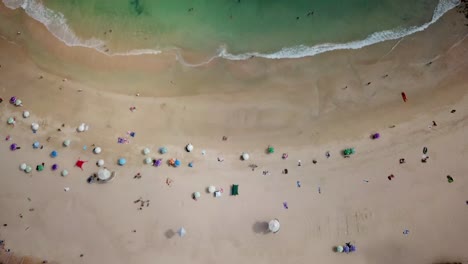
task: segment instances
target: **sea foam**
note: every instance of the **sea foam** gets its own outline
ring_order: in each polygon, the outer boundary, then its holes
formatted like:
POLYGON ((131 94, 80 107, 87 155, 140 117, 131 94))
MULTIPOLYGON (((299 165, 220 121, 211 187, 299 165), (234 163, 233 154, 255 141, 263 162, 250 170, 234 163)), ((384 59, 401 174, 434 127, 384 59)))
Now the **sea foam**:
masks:
MULTIPOLYGON (((203 62, 193 64, 186 62, 180 52, 177 52, 177 60, 184 65, 193 67, 205 65, 218 58, 233 60, 246 60, 255 57, 270 59, 290 59, 307 57, 316 55, 322 53, 337 50, 358 49, 381 42, 389 40, 395 40, 425 30, 443 16, 447 12, 460 4, 460 0, 440 0, 434 11, 431 21, 420 26, 416 26, 407 28, 401 28, 376 32, 362 40, 358 40, 345 43, 325 43, 311 46, 301 45, 290 47, 286 47, 276 52, 270 53, 250 52, 239 54, 231 54, 226 46, 220 47, 216 55, 203 62)), ((105 41, 95 38, 87 39, 83 40, 77 36, 67 23, 65 16, 46 7, 38 0, 3 0, 3 2, 8 8, 13 9, 22 8, 29 16, 42 23, 53 35, 64 43, 69 46, 78 46, 92 48, 110 56, 129 56, 149 54, 157 55, 163 52, 161 50, 143 49, 131 50, 127 52, 109 53, 105 52, 105 41)))

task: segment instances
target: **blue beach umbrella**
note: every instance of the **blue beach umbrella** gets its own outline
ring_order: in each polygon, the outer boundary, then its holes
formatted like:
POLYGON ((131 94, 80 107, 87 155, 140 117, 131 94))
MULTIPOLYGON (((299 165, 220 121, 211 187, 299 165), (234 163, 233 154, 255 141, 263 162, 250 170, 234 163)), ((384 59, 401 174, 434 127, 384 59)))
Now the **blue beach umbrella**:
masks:
POLYGON ((58 157, 56 156, 58 155, 57 150, 56 152, 55 150, 51 152, 50 155, 52 158, 58 157))
POLYGON ((355 252, 356 251, 356 247, 354 245, 350 245, 350 252, 355 252))
POLYGON ((33 144, 33 148, 36 149, 40 147, 40 143, 37 141, 36 140, 33 144))
POLYGON ((180 160, 176 159, 174 165, 175 167, 179 167, 181 164, 180 160))
POLYGON ((346 245, 346 246, 343 247, 343 251, 346 253, 349 253, 350 251, 350 247, 346 245))
POLYGON ((118 163, 118 165, 122 166, 126 164, 126 159, 124 158, 119 158, 118 163))
POLYGON ((159 150, 160 153, 163 154, 167 153, 168 151, 169 150, 165 147, 161 147, 159 150))

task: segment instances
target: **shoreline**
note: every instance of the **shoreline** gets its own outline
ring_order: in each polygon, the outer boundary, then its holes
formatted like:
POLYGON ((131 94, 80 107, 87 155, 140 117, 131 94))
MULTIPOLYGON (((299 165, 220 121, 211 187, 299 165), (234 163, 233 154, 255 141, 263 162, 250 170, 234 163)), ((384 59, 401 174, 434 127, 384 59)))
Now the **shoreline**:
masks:
POLYGON ((60 263, 150 263, 155 260, 173 263, 211 263, 221 260, 226 263, 302 263, 313 260, 324 263, 426 263, 468 260, 463 242, 468 214, 465 203, 468 181, 465 177, 467 152, 468 78, 465 73, 468 61, 466 20, 453 9, 428 29, 397 41, 381 43, 358 50, 343 50, 295 60, 270 61, 256 58, 248 61, 216 61, 209 65, 196 68, 183 67, 168 55, 112 58, 87 49, 68 47, 53 37, 42 25, 23 14, 1 7, 0 12, 0 36, 0 81, 1 111, 0 148, 2 172, 0 190, 0 236, 15 253, 35 256, 60 263), (112 182, 102 185, 86 183, 86 178, 98 169, 94 163, 100 158, 104 159, 108 168, 119 173, 112 182), (150 157, 179 158, 184 163, 180 168, 162 167, 156 168, 143 164, 143 147, 152 149, 150 157), (225 192, 221 198, 211 198, 203 191, 211 183, 228 191, 230 184, 240 184, 240 196, 231 197, 225 192), (347 255, 333 253, 332 246, 349 241, 357 244, 358 252, 347 255), (261 223, 274 218, 281 219, 282 230, 274 235, 265 233, 261 223), (32 165, 46 163, 45 171, 26 174, 17 169, 22 161, 32 165), (130 144, 120 145, 115 142, 128 131, 137 132, 130 144), (140 212, 133 201, 140 197, 151 200, 151 205, 140 212), (357 153, 350 159, 341 158, 340 151, 346 147, 356 147, 357 153), (11 96, 18 96, 25 104, 16 109, 7 102, 11 96), (419 161, 423 146, 429 147, 429 162, 424 164, 419 161), (183 225, 188 235, 182 239, 169 233, 183 225), (90 131, 77 134, 76 127, 83 122, 90 125, 90 131), (18 118, 15 128, 8 127, 4 121, 10 116, 18 118), (82 171, 72 165, 79 158, 88 161, 82 171), (33 150, 31 145, 36 139, 45 145, 43 150, 33 150), (127 158, 128 165, 119 168, 115 162, 121 156, 127 158), (37 134, 32 134, 30 126, 33 121, 42 125, 37 134), (92 153, 92 143, 102 147, 104 153, 97 155, 92 153), (155 153, 160 146, 167 146, 170 152, 163 156, 155 153), (239 161, 242 151, 251 153, 251 161, 239 161), (264 150, 270 144, 276 147, 276 153, 267 155, 264 150), (203 192, 198 202, 190 198, 193 191, 203 192), (183 148, 188 143, 194 144, 195 152, 187 153, 183 148), (18 143, 22 149, 11 153, 9 144, 18 143), (380 132, 382 139, 371 141, 368 135, 380 132), (48 157, 51 150, 59 150, 58 159, 48 157), (20 117, 23 110, 32 112, 28 120, 20 117), (71 171, 68 177, 60 177, 61 168, 71 171), (58 172, 49 170, 52 163, 60 164, 58 172), (68 149, 61 143, 67 138, 73 141, 68 149), (445 175, 452 175, 456 182, 448 184, 445 175), (171 187, 165 185, 166 177, 175 181, 171 187), (401 92, 408 94, 408 102, 402 102, 401 92), (138 171, 144 176, 140 180, 132 179, 138 171), (252 163, 259 166, 254 172, 247 166, 252 163), (290 154, 287 160, 280 159, 283 152, 290 154), (5 135, 11 135, 14 141, 4 141, 5 135), (323 155, 327 151, 333 154, 329 160, 323 155), (395 174, 395 180, 387 180, 388 174, 395 174), (288 176, 280 173, 285 168, 289 169, 288 176), (407 164, 397 164, 403 156, 407 164), (411 230, 407 237, 402 233, 405 229, 411 230), (281 207, 286 200, 290 209, 281 207), (429 128, 434 120, 439 126, 429 128), (301 188, 296 187, 296 181, 303 183, 301 188), (194 168, 186 167, 193 160, 194 168), (261 175, 266 169, 271 175, 261 175))

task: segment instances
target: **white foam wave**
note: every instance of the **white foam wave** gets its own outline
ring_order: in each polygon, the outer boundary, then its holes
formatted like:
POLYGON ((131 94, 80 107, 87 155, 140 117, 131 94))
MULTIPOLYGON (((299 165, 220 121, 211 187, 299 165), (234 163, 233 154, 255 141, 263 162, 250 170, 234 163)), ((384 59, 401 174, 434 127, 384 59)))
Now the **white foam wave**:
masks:
MULTIPOLYGON (((326 43, 312 46, 300 45, 291 47, 287 47, 273 53, 250 52, 241 54, 235 54, 229 53, 227 47, 221 47, 216 55, 203 62, 195 64, 191 64, 185 61, 182 56, 178 51, 176 57, 179 62, 184 65, 193 67, 202 66, 207 64, 218 58, 222 58, 230 60, 244 60, 256 57, 271 59, 290 59, 307 57, 335 50, 358 49, 381 42, 389 40, 395 40, 424 30, 434 23, 447 12, 460 4, 460 0, 440 0, 434 11, 432 20, 420 26, 401 29, 396 29, 377 32, 370 35, 366 39, 343 43, 326 43)), ((155 55, 163 52, 159 50, 143 49, 131 50, 127 52, 112 53, 110 54, 105 51, 105 41, 95 38, 84 40, 80 39, 69 26, 63 14, 54 11, 47 8, 38 0, 2 0, 6 7, 13 9, 22 8, 30 16, 45 25, 48 30, 57 38, 69 46, 78 46, 92 48, 107 55, 114 56, 142 55, 149 54, 155 55)))
POLYGON ((448 11, 460 4, 460 0, 440 0, 433 14, 432 20, 418 27, 412 27, 401 29, 397 29, 375 32, 364 39, 345 43, 327 43, 311 46, 302 45, 284 48, 277 52, 271 53, 266 53, 252 52, 240 54, 230 54, 225 47, 221 48, 217 57, 219 57, 231 60, 245 60, 254 57, 258 57, 272 59, 282 59, 286 58, 291 59, 312 56, 322 53, 335 50, 358 49, 381 42, 389 40, 394 40, 425 30, 439 19, 448 11))

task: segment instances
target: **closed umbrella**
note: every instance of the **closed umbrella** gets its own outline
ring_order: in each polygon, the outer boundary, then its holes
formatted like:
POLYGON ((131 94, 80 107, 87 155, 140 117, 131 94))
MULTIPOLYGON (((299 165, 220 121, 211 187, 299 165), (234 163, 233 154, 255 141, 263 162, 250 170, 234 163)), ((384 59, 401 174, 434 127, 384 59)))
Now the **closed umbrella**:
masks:
POLYGON ((145 148, 144 147, 143 152, 144 155, 148 155, 150 153, 150 149, 149 148, 145 148))
POLYGON ((189 143, 186 147, 187 152, 192 152, 194 148, 192 144, 189 143))
POLYGON ((68 140, 63 141, 63 146, 67 147, 71 144, 71 140, 67 139, 68 140))
POLYGON ((178 233, 180 237, 182 237, 186 235, 186 230, 182 227, 178 230, 177 234, 178 233))
POLYGON ((102 149, 99 147, 95 147, 93 150, 94 153, 97 154, 101 153, 102 149))
POLYGON ((280 229, 280 223, 278 219, 274 219, 270 221, 268 225, 270 231, 274 233, 277 233, 280 229))
POLYGON ((100 180, 104 181, 108 180, 111 176, 111 172, 108 169, 104 168, 98 171, 97 175, 100 180))
POLYGON ((216 191, 216 187, 211 185, 211 186, 208 187, 208 192, 212 194, 213 193, 216 191))
POLYGON ((70 173, 66 170, 62 170, 61 174, 62 176, 66 176, 70 173))
POLYGON ((243 161, 244 160, 248 160, 250 157, 248 153, 243 153, 242 156, 243 161))
POLYGON ((149 157, 146 157, 148 158, 145 158, 145 162, 146 164, 150 164, 154 161, 149 157))
POLYGON ((119 158, 118 161, 118 165, 122 166, 126 164, 126 159, 124 158, 119 158))
POLYGON ((165 147, 161 147, 159 150, 160 153, 163 154, 167 153, 168 151, 169 150, 165 147))

